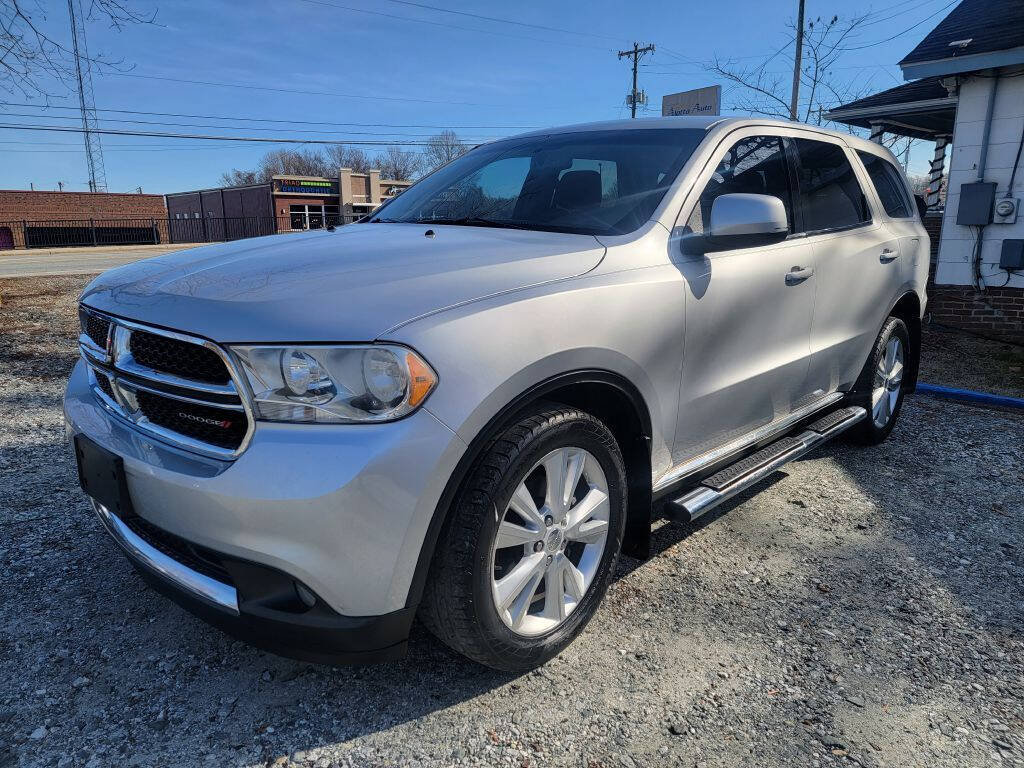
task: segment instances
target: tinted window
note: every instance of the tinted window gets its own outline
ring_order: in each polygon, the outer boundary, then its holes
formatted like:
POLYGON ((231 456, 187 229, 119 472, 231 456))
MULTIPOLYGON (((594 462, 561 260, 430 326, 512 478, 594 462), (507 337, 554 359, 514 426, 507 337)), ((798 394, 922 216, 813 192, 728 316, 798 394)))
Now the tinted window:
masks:
POLYGON ((795 139, 794 143, 799 156, 800 164, 798 171, 800 201, 803 219, 802 231, 815 231, 846 227, 869 221, 870 217, 864 195, 843 149, 838 145, 806 139, 795 139))
POLYGON ((889 216, 895 218, 907 218, 912 216, 915 209, 908 198, 900 171, 893 164, 878 156, 870 153, 858 151, 858 155, 865 167, 884 209, 889 216))
POLYGON ((697 129, 637 129, 629 130, 580 132, 518 138, 487 144, 470 151, 419 182, 382 208, 370 221, 386 221, 504 227, 608 235, 629 233, 648 221, 683 166, 706 133, 697 129))
POLYGON ((791 231, 793 224, 791 195, 783 140, 778 137, 757 136, 739 141, 731 148, 719 164, 704 190, 687 223, 688 230, 697 234, 703 234, 709 222, 713 203, 718 196, 731 193, 749 193, 770 195, 781 199, 786 209, 787 218, 791 231))

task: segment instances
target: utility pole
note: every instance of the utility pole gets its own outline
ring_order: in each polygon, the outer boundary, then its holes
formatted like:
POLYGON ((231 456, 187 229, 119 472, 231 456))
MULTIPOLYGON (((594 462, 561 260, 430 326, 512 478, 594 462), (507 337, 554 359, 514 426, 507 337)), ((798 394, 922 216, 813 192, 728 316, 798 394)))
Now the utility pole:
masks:
POLYGON ((794 121, 798 119, 798 109, 799 93, 802 59, 802 49, 804 30, 804 22, 805 0, 799 0, 794 67, 790 108, 790 118, 794 121))
POLYGON ((654 43, 641 48, 637 42, 634 42, 634 46, 632 50, 622 51, 618 51, 618 58, 631 57, 633 61, 632 68, 632 90, 628 98, 629 103, 631 107, 631 118, 636 118, 636 107, 641 95, 637 88, 638 82, 638 63, 640 58, 647 53, 654 53, 655 49, 654 43))

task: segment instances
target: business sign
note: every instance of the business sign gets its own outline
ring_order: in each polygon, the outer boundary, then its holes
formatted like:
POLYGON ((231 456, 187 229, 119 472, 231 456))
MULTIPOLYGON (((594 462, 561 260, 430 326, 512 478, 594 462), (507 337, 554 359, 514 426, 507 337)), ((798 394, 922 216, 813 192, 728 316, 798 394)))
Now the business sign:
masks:
POLYGON ((716 116, 720 114, 721 98, 721 85, 711 86, 663 96, 662 105, 662 116, 716 116))
POLYGON ((276 178, 275 183, 275 191, 281 193, 295 193, 311 195, 338 195, 338 182, 326 180, 276 178))

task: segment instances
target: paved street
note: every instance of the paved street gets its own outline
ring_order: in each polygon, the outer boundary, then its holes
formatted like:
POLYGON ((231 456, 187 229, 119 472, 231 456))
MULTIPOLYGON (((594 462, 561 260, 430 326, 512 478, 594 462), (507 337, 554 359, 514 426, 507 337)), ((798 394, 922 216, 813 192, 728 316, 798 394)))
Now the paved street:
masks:
POLYGON ((120 246, 97 248, 22 249, 0 251, 0 278, 53 276, 96 273, 138 260, 196 246, 196 244, 176 244, 178 245, 120 246))

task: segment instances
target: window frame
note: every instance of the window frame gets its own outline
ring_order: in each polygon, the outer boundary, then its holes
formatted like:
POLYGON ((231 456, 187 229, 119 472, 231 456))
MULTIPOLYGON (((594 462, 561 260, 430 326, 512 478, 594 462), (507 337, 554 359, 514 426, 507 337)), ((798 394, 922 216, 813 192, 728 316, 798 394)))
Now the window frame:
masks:
MULTIPOLYGON (((691 189, 692 203, 687 200, 681 208, 676 220, 676 226, 686 226, 693 214, 695 208, 700 204, 705 190, 715 172, 728 153, 739 143, 759 138, 778 139, 782 145, 782 158, 785 165, 790 203, 793 218, 791 230, 781 244, 793 239, 805 237, 805 234, 796 232, 802 217, 798 200, 795 194, 797 178, 791 153, 791 137, 774 130, 772 126, 762 126, 767 130, 761 130, 761 126, 744 126, 737 138, 726 135, 721 141, 705 166, 698 175, 691 189)), ((741 248, 724 251, 715 251, 708 254, 712 256, 718 253, 727 253, 733 250, 744 250, 741 248)))
POLYGON ((791 137, 831 145, 840 149, 850 165, 861 192, 868 218, 864 221, 842 226, 811 230, 804 230, 803 199, 800 193, 799 181, 800 177, 799 170, 803 167, 795 141, 787 141, 787 150, 790 155, 790 165, 792 169, 792 182, 795 186, 796 196, 794 207, 800 211, 800 231, 796 232, 796 236, 807 237, 846 232, 874 225, 876 212, 873 197, 875 192, 873 183, 859 160, 848 146, 823 135, 812 136, 804 134, 791 137), (866 191, 866 187, 871 187, 871 196, 866 191))
POLYGON ((875 197, 878 199, 881 211, 887 218, 896 221, 905 221, 919 218, 917 203, 912 192, 909 188, 904 174, 897 165, 887 158, 879 154, 863 149, 856 149, 853 153, 857 158, 858 162, 863 168, 864 175, 868 178, 875 197), (862 159, 862 155, 870 156, 881 162, 885 163, 897 173, 898 185, 908 211, 908 216, 894 216, 887 211, 866 163, 862 159))

